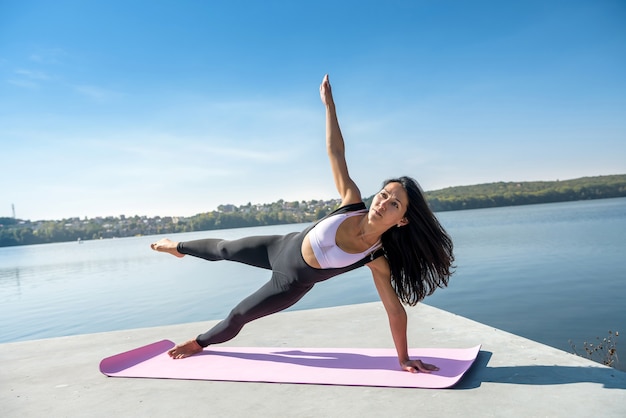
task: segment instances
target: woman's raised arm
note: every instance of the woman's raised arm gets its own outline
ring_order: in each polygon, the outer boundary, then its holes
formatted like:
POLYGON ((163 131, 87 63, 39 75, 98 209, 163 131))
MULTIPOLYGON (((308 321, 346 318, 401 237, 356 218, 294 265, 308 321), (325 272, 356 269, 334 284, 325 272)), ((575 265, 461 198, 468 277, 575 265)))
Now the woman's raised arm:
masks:
POLYGON ((359 190, 355 183, 351 178, 348 171, 345 155, 345 146, 339 125, 328 75, 325 76, 320 86, 320 96, 322 101, 326 108, 326 145, 335 184, 340 196, 342 200, 342 206, 353 203, 361 202, 362 198, 359 190))

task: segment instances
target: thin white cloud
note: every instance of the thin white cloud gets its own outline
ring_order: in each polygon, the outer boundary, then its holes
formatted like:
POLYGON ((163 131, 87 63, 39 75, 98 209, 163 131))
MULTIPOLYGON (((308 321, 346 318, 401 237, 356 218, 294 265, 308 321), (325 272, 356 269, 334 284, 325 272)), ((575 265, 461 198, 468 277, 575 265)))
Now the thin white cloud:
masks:
POLYGON ((42 71, 33 70, 21 68, 13 71, 13 77, 6 80, 9 84, 22 88, 33 89, 39 88, 42 82, 48 82, 51 78, 48 74, 42 71))
POLYGON ((23 69, 18 69, 13 72, 19 76, 34 80, 49 80, 51 77, 46 73, 42 71, 23 69))
POLYGON ((206 147, 206 152, 218 156, 231 158, 239 161, 243 160, 261 162, 274 162, 283 160, 289 157, 290 153, 286 150, 260 150, 225 147, 206 147))
POLYGON ((39 83, 37 83, 31 80, 23 79, 7 79, 6 82, 17 87, 24 88, 32 89, 36 89, 39 87, 39 83))
POLYGON ((31 61, 40 64, 57 64, 62 60, 60 59, 68 54, 61 48, 47 48, 31 53, 28 58, 31 61))
POLYGON ((186 164, 197 161, 204 163, 209 162, 224 165, 234 162, 238 163, 249 162, 269 163, 283 161, 293 157, 293 152, 299 152, 299 149, 269 147, 259 141, 245 142, 250 138, 244 133, 244 138, 239 138, 240 132, 230 137, 218 136, 166 134, 146 131, 118 131, 111 134, 92 137, 88 141, 84 137, 75 139, 75 143, 104 150, 109 155, 114 154, 131 158, 158 162, 165 161, 182 163, 186 164))
POLYGON ((96 102, 102 103, 111 101, 124 96, 121 92, 92 85, 74 85, 73 87, 76 92, 96 102))
MULTIPOLYGON (((48 72, 37 69, 25 68, 23 67, 13 70, 13 74, 6 82, 17 87, 31 89, 36 89, 41 87, 42 83, 53 81, 54 77, 48 72)), ((33 65, 56 64, 59 62, 59 58, 65 54, 63 50, 59 49, 50 49, 31 54, 27 57, 29 62, 26 67, 33 65)), ((3 65, 7 63, 6 59, 1 61, 3 65)))

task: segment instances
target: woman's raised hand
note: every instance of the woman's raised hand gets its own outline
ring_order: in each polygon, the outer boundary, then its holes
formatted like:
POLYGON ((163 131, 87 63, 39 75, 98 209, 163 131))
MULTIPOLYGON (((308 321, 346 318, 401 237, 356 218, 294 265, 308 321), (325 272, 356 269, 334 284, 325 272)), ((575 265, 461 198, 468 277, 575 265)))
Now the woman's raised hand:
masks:
POLYGON ((334 104, 333 101, 332 93, 328 75, 327 73, 324 77, 322 82, 320 86, 320 96, 323 104, 327 106, 334 104))

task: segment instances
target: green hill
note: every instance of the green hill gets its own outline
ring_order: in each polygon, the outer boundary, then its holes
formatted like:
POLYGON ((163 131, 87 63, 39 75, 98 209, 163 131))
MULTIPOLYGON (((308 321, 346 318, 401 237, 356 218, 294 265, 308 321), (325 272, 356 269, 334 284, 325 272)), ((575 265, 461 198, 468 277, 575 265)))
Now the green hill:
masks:
POLYGON ((577 179, 561 181, 511 182, 502 182, 465 186, 452 187, 426 192, 427 199, 434 211, 444 211, 533 204, 620 197, 626 197, 626 175, 611 175, 607 176, 585 177, 577 179))

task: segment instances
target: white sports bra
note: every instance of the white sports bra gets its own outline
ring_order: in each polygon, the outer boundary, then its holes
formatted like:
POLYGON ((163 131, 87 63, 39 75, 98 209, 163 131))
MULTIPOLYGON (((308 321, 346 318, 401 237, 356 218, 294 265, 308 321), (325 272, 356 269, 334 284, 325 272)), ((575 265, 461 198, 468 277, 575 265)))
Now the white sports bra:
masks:
POLYGON ((355 263, 363 258, 381 246, 380 240, 364 252, 356 253, 348 253, 342 250, 336 243, 336 234, 339 226, 346 218, 365 213, 364 209, 359 211, 344 213, 331 216, 319 222, 308 234, 311 246, 314 254, 322 269, 346 267, 355 263))

